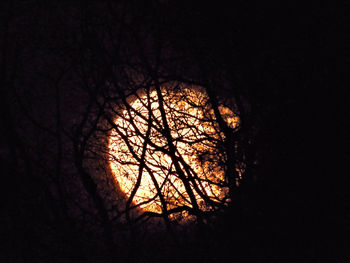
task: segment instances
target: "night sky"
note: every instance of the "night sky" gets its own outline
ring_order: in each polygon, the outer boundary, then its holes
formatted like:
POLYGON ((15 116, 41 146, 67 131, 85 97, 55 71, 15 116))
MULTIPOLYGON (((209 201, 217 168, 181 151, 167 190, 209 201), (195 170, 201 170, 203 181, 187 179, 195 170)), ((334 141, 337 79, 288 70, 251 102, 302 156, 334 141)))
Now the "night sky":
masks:
MULTIPOLYGON (((336 147, 334 142, 342 136, 347 137, 346 123, 349 116, 345 106, 347 101, 340 91, 335 94, 332 90, 341 83, 343 75, 333 82, 329 78, 333 71, 344 74, 345 57, 334 60, 338 55, 335 32, 344 14, 340 9, 275 1, 263 2, 235 1, 229 5, 218 2, 190 1, 127 1, 121 4, 99 1, 56 3, 33 1, 1 2, 0 7, 0 68, 0 155, 2 184, 0 221, 1 262, 349 262, 350 202, 346 180, 348 175, 341 168, 348 158, 345 139, 336 147), (250 161, 249 174, 237 191, 236 202, 209 224, 147 232, 142 226, 125 226, 111 220, 102 213, 106 207, 113 209, 105 199, 114 191, 105 183, 83 174, 84 162, 77 147, 84 144, 78 135, 88 133, 81 125, 91 95, 100 92, 99 85, 111 81, 117 65, 138 65, 139 61, 158 61, 153 52, 159 43, 166 43, 165 61, 162 73, 170 78, 191 79, 205 83, 209 78, 216 85, 215 92, 244 101, 241 110, 245 125, 240 139, 252 142, 243 147, 250 161), (113 45, 121 45, 122 55, 113 53, 113 45), (331 26, 329 15, 336 15, 335 27, 331 26), (136 55, 139 49, 144 51, 145 57, 136 55), (90 89, 90 80, 97 84, 90 89)), ((92 124, 97 108, 93 107, 86 122, 87 130, 92 124)), ((97 175, 106 168, 103 163, 91 165, 97 175)), ((95 141, 105 144, 107 140, 99 137, 95 141)), ((119 78, 126 77, 120 72, 119 78)))

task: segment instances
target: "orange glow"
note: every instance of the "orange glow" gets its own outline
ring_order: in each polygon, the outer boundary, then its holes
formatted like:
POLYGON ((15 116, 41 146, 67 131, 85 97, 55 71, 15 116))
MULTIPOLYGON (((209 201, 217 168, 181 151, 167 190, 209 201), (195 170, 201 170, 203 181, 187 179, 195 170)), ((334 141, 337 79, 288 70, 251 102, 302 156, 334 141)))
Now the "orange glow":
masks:
MULTIPOLYGON (((175 169, 174 160, 167 151, 169 151, 169 145, 163 131, 164 125, 161 114, 159 99, 155 90, 148 92, 140 90, 130 103, 130 107, 120 111, 114 121, 117 128, 112 131, 109 140, 109 152, 112 157, 110 161, 111 169, 121 189, 129 198, 139 178, 142 179, 133 198, 133 205, 138 205, 145 211, 161 213, 163 205, 158 194, 163 195, 168 209, 184 206, 192 207, 190 197, 185 188, 184 183, 175 169), (140 172, 140 162, 145 166, 140 172), (144 151, 144 160, 141 159, 144 151), (149 135, 146 139, 147 131, 149 135), (164 153, 161 149, 165 149, 164 153)), ((162 89, 162 95, 164 102, 164 109, 173 143, 176 148, 176 159, 187 177, 195 178, 191 181, 191 186, 200 210, 211 210, 202 198, 203 194, 216 202, 227 202, 226 198, 228 191, 224 176, 225 170, 223 163, 226 157, 219 147, 225 138, 218 125, 206 94, 198 88, 177 87, 177 89, 162 89)), ((219 112, 230 128, 234 128, 238 125, 239 119, 229 107, 219 106, 219 112)))

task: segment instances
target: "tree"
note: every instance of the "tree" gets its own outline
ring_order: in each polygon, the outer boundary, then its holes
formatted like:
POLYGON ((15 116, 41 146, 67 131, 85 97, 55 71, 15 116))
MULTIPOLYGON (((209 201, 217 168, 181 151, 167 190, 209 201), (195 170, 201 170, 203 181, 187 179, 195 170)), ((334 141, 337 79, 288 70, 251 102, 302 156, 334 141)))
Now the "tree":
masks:
POLYGON ((8 108, 19 114, 11 117, 16 121, 17 137, 23 138, 21 154, 28 152, 26 159, 39 177, 46 194, 38 203, 45 213, 45 223, 37 230, 42 237, 46 226, 53 234, 53 239, 58 247, 55 251, 69 243, 68 254, 77 256, 73 260, 78 260, 82 248, 95 247, 103 251, 107 258, 121 257, 123 242, 119 242, 128 230, 139 229, 147 225, 145 221, 164 222, 171 233, 174 223, 191 222, 202 226, 215 221, 210 220, 239 206, 239 186, 245 182, 247 167, 255 157, 248 156, 243 145, 253 137, 247 130, 248 125, 243 115, 246 107, 239 93, 232 95, 232 85, 224 75, 221 68, 215 69, 194 52, 189 56, 169 30, 177 22, 174 14, 169 17, 162 13, 163 5, 154 2, 155 9, 148 7, 140 13, 134 5, 109 3, 65 6, 60 4, 47 4, 44 8, 49 8, 51 16, 41 13, 42 7, 32 7, 24 17, 34 24, 29 32, 18 25, 21 37, 28 40, 22 60, 24 69, 14 83, 13 96, 16 102, 8 108), (89 243, 86 232, 95 236, 93 244, 89 243))
POLYGON ((118 175, 120 186, 127 196, 125 205, 119 206, 117 218, 125 213, 127 218, 131 209, 149 206, 150 210, 140 215, 136 220, 146 217, 162 217, 167 222, 175 213, 179 215, 190 214, 200 219, 205 215, 224 208, 233 197, 244 170, 244 155, 240 148, 238 132, 240 128, 238 114, 242 111, 233 97, 225 98, 215 91, 213 76, 204 76, 199 62, 192 74, 174 70, 171 66, 175 53, 171 44, 162 30, 152 28, 155 24, 148 21, 141 26, 137 16, 127 18, 132 21, 122 21, 111 7, 108 19, 96 18, 89 9, 86 14, 89 18, 94 17, 104 28, 100 27, 88 22, 83 23, 82 39, 80 53, 76 53, 74 67, 81 81, 81 87, 89 102, 74 135, 75 155, 79 170, 84 174, 84 158, 88 156, 89 160, 98 160, 108 166, 108 161, 112 162, 113 170, 124 171, 118 175), (108 139, 113 150, 107 149, 98 144, 110 136, 115 139, 108 139), (118 31, 110 30, 117 24, 118 31), (142 185, 144 180, 148 180, 149 185, 142 185))

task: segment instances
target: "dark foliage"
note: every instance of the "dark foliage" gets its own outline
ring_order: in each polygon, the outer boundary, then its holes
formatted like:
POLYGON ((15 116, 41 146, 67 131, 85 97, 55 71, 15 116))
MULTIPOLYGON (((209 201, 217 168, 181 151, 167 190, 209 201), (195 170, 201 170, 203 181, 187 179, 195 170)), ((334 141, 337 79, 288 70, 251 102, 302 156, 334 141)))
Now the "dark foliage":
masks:
MULTIPOLYGON (((70 2, 24 1, 3 1, 0 5, 0 123, 1 210, 0 219, 1 262, 294 262, 346 262, 350 260, 349 248, 350 198, 346 185, 347 173, 337 168, 348 161, 346 146, 335 149, 331 147, 336 136, 347 136, 346 123, 349 116, 344 106, 347 101, 340 90, 335 96, 331 89, 340 83, 330 80, 332 68, 327 62, 332 62, 337 55, 332 42, 334 29, 328 24, 329 14, 337 14, 336 24, 341 24, 342 13, 336 9, 302 6, 291 3, 252 3, 237 1, 232 5, 191 1, 76 1, 70 2), (236 153, 229 154, 233 172, 237 159, 245 161, 245 173, 239 187, 230 187, 231 206, 216 212, 215 217, 204 217, 189 226, 172 226, 164 209, 161 215, 168 227, 118 220, 128 212, 121 211, 120 195, 111 181, 103 152, 112 123, 107 123, 116 100, 126 105, 124 96, 136 86, 158 79, 204 86, 215 111, 215 98, 233 99, 241 121, 240 131, 235 131, 225 149, 233 142, 240 146, 236 153), (327 131, 329 127, 341 133, 335 136, 327 131), (322 27, 323 34, 317 34, 317 25, 322 27), (332 109, 339 110, 333 116, 332 109)), ((340 73, 345 67, 346 59, 338 59, 340 73)), ((199 209, 193 212, 199 219, 199 209)), ((346 145, 347 139, 339 144, 346 145)))

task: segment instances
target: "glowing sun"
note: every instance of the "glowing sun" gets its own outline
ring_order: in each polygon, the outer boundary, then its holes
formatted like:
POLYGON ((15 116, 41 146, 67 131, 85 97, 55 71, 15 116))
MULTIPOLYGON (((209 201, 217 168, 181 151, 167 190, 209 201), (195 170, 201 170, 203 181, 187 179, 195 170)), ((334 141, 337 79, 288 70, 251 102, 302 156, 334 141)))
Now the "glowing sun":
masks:
MULTIPOLYGON (((208 97, 200 87, 176 86, 176 88, 164 88, 158 92, 154 89, 144 90, 139 90, 122 109, 116 112, 115 124, 109 138, 110 167, 121 190, 125 193, 129 206, 138 207, 145 211, 161 213, 180 207, 187 207, 192 208, 196 206, 203 211, 211 210, 211 203, 228 203, 228 189, 225 177, 225 153, 221 148, 225 139, 224 134, 220 130, 208 97)), ((229 107, 221 105, 218 109, 223 119, 231 129, 238 125, 239 119, 229 107)))

